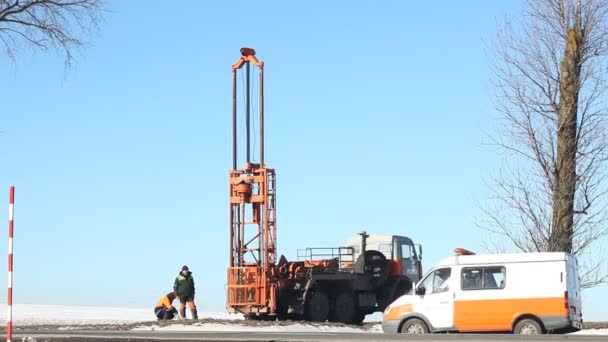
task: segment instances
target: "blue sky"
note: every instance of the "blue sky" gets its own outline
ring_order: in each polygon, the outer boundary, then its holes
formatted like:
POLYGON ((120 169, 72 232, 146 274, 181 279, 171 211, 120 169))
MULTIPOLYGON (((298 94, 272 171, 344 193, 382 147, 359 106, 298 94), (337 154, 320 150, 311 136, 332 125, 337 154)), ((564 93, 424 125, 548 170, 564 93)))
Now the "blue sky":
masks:
MULTIPOLYGON (((242 1, 187 2, 168 8, 165 2, 109 1, 105 24, 71 70, 65 74, 60 56, 23 50, 16 63, 0 57, 0 88, 4 99, 0 118, 1 188, 16 184, 15 303, 152 306, 159 296, 171 289, 173 279, 183 264, 191 266, 197 286, 197 304, 205 311, 224 311, 228 237, 227 173, 230 168, 231 64, 237 60, 241 46, 254 47, 266 65, 266 163, 278 171, 278 249, 292 259, 297 249, 311 245, 338 245, 357 231, 408 235, 423 246, 425 269, 461 246, 479 250, 485 233, 474 226, 479 202, 487 198, 486 180, 500 164, 500 158, 482 142, 498 123, 492 100, 491 44, 497 25, 505 16, 518 14, 519 1, 478 1, 463 2, 436 1, 414 2, 313 1, 258 4, 242 1)), ((607 305, 606 286, 585 293, 585 319, 608 319, 600 314, 607 305)))

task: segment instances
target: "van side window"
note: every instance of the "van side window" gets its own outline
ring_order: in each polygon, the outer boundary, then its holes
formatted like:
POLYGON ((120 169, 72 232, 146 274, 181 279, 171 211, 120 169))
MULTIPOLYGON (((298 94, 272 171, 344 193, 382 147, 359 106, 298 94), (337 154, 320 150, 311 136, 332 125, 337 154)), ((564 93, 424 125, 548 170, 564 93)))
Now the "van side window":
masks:
POLYGON ((424 293, 428 294, 431 294, 432 292, 433 286, 434 272, 430 274, 427 277, 422 280, 419 286, 424 288, 426 292, 424 293))
POLYGON ((461 286, 463 290, 470 290, 481 289, 481 281, 483 270, 482 268, 462 268, 461 286))
POLYGON ((451 268, 442 268, 444 269, 439 269, 435 271, 435 274, 433 286, 433 293, 436 293, 445 292, 449 290, 449 281, 451 273, 451 268))
POLYGON ((502 289, 505 287, 506 269, 502 266, 490 266, 488 267, 475 267, 463 268, 461 274, 461 288, 464 290, 497 289, 502 289))
POLYGON ((497 267, 484 267, 484 276, 483 289, 503 289, 505 286, 505 267, 497 267))
POLYGON ((429 294, 445 292, 449 290, 449 281, 451 273, 451 268, 442 268, 434 271, 430 274, 422 281, 420 286, 425 288, 426 294, 429 294))

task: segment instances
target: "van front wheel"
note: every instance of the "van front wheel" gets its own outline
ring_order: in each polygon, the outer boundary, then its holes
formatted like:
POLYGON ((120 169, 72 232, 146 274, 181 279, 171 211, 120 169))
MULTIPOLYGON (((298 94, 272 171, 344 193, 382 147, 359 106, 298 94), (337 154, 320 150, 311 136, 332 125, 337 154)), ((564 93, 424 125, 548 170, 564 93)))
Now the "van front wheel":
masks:
POLYGON ((429 332, 427 325, 421 320, 416 318, 412 318, 412 319, 407 320, 403 325, 400 331, 401 333, 414 334, 425 334, 429 332))
POLYGON ((523 319, 516 324, 513 330, 514 335, 515 334, 530 335, 537 335, 542 334, 542 329, 540 325, 536 320, 532 319, 523 319))

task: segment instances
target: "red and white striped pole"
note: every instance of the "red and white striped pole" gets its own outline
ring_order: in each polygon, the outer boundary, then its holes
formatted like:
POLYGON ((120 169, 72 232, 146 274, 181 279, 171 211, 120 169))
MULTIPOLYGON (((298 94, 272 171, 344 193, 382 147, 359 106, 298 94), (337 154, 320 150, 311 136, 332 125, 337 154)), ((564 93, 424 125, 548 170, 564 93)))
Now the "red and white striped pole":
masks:
POLYGON ((8 286, 7 309, 7 325, 6 334, 7 332, 6 341, 8 342, 12 342, 12 294, 13 272, 13 230, 14 208, 14 195, 15 189, 12 185, 9 192, 9 224, 8 257, 8 286))

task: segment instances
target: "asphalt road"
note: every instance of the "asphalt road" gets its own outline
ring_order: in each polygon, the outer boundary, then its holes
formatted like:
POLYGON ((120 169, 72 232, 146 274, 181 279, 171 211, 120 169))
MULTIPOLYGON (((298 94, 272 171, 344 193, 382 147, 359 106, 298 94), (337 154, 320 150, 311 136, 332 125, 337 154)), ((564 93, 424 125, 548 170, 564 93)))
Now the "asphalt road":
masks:
MULTIPOLYGON (((413 335, 362 333, 320 333, 250 332, 171 332, 137 331, 58 331, 56 332, 20 332, 13 336, 13 341, 27 342, 68 341, 104 342, 111 341, 130 341, 137 342, 166 340, 167 341, 294 341, 298 342, 319 341, 474 341, 478 342, 503 341, 569 341, 574 342, 579 341, 590 342, 600 341, 604 342, 608 341, 608 336, 555 335, 524 336, 518 335, 506 335, 485 334, 481 335, 461 334, 413 335)), ((5 341, 4 337, 0 341, 5 341)))

